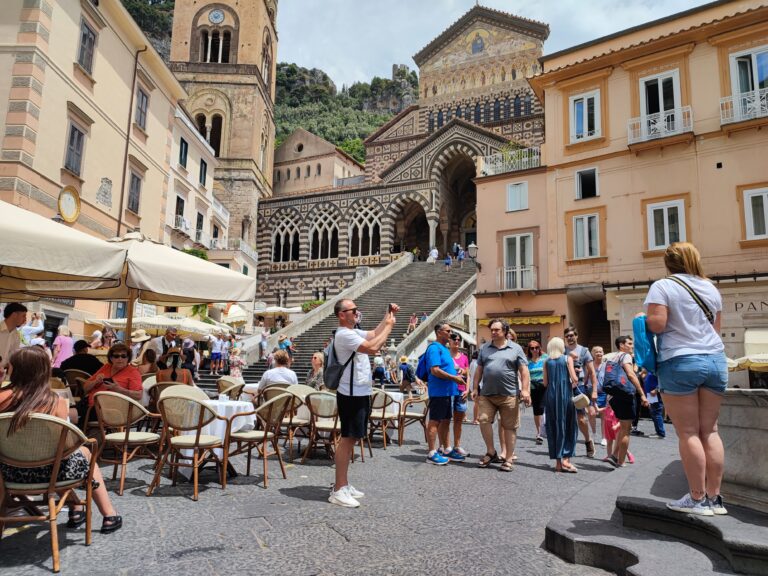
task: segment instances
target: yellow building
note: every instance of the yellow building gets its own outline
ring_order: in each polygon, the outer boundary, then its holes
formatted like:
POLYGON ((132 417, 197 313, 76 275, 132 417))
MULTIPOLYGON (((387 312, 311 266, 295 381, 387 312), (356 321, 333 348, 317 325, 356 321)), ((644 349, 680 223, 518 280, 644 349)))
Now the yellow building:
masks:
MULTIPOLYGON (((137 229, 158 240, 164 237, 172 136, 178 103, 187 95, 119 1, 97 2, 90 0, 4 0, 0 30, 0 102, 7 102, 6 110, 0 116, 3 137, 0 155, 0 199, 50 217, 60 216, 66 225, 105 239, 137 229)), ((108 316, 107 304, 79 301, 55 300, 33 304, 32 309, 44 311, 48 317, 47 332, 52 333, 60 322, 69 324, 75 335, 82 335, 85 321, 108 316)))
POLYGON ((617 334, 630 332, 632 316, 641 309, 649 283, 665 274, 662 255, 669 242, 688 240, 696 244, 702 253, 706 273, 716 281, 724 299, 722 334, 729 357, 744 354, 744 343, 762 338, 768 321, 768 134, 762 128, 768 124, 768 7, 763 2, 738 0, 709 4, 540 58, 544 71, 529 81, 545 108, 546 141, 542 148, 484 158, 477 178, 479 260, 483 266, 478 283, 478 319, 503 314, 542 339, 561 334, 565 323, 574 322, 584 343, 609 346, 617 334))

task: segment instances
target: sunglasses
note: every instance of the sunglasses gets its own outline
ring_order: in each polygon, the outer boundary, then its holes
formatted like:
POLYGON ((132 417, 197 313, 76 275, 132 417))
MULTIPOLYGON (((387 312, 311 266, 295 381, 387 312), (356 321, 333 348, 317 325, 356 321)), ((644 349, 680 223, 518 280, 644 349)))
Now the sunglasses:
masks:
POLYGON ((353 312, 355 313, 359 310, 358 309, 356 306, 355 308, 346 309, 341 311, 345 313, 348 312, 353 312))
POLYGON ((110 356, 112 357, 111 358, 119 359, 120 358, 127 359, 129 355, 125 354, 114 354, 110 356))
POLYGON ((538 346, 532 346, 528 348, 531 350, 538 350, 542 349, 538 346))

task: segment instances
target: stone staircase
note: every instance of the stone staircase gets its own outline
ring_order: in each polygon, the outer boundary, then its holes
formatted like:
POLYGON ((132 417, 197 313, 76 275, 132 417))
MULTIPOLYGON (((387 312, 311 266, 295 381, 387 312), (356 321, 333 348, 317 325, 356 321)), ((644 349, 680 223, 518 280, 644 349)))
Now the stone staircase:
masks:
MULTIPOLYGON (((429 316, 450 298, 476 274, 476 267, 470 262, 466 262, 463 269, 456 267, 449 272, 445 271, 442 263, 430 264, 423 262, 415 262, 409 264, 393 275, 385 279, 354 300, 363 316, 362 321, 362 329, 374 329, 384 315, 390 302, 394 302, 401 306, 397 324, 390 337, 387 348, 391 346, 393 339, 395 347, 403 341, 411 313, 420 314, 424 311, 429 316)), ((331 312, 321 321, 293 340, 297 350, 292 367, 302 382, 311 366, 310 361, 313 353, 322 349, 324 344, 338 325, 338 321, 331 312)), ((265 362, 251 364, 244 372, 244 378, 247 383, 259 381, 265 369, 265 362)), ((203 373, 198 384, 205 388, 215 388, 216 377, 203 373)))

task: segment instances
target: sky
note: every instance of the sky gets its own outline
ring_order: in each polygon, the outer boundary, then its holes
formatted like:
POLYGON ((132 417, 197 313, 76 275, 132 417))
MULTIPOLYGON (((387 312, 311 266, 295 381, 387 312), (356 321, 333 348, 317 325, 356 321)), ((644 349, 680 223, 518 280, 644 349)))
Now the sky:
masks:
MULTIPOLYGON (((392 63, 403 63, 415 70, 413 56, 475 5, 475 0, 280 0, 278 12, 278 62, 294 63, 307 68, 319 68, 326 72, 339 88, 357 81, 369 82, 374 76, 390 78, 392 63)), ((481 0, 482 5, 546 23, 550 25, 550 36, 544 46, 544 53, 549 54, 584 42, 706 3, 701 0, 481 0)))

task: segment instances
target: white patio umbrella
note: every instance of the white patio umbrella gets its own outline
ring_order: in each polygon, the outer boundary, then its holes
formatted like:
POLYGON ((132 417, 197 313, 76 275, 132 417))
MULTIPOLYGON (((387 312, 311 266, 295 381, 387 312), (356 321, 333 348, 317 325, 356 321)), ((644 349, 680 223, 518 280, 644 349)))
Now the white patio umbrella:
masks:
POLYGON ((126 332, 131 335, 134 304, 137 298, 146 303, 169 306, 216 302, 231 302, 252 301, 255 294, 255 279, 177 250, 148 238, 136 231, 121 238, 110 239, 107 243, 119 247, 126 255, 120 285, 112 288, 104 288, 86 291, 69 291, 60 287, 54 290, 40 290, 37 295, 115 301, 120 300, 128 302, 126 332))
POLYGON ((248 319, 248 312, 243 308, 237 304, 233 304, 229 309, 223 319, 224 323, 229 324, 237 324, 246 323, 248 319))
POLYGON ((82 290, 114 288, 119 286, 127 255, 125 247, 99 239, 12 204, 0 201, 0 299, 7 301, 19 300, 26 301, 37 298, 29 292, 39 290, 82 290))

